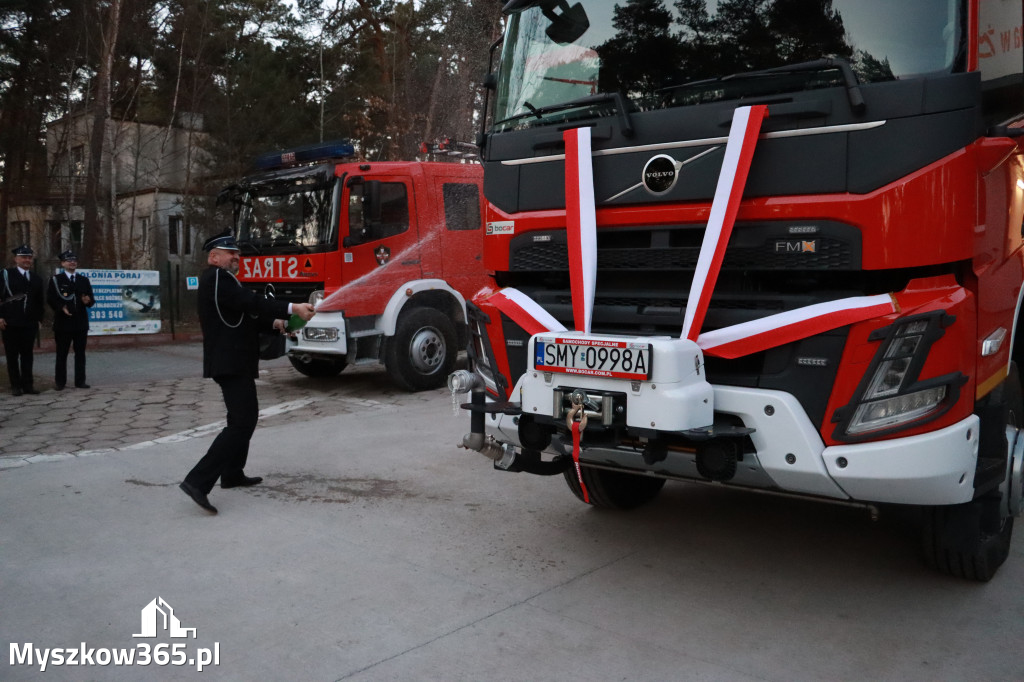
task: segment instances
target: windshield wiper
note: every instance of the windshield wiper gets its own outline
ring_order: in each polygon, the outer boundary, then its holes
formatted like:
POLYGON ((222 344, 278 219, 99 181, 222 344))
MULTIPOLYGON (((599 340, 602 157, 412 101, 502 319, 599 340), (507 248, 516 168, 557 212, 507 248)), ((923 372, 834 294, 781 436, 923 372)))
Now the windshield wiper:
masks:
POLYGON ((527 102, 523 102, 528 111, 494 122, 493 127, 532 116, 541 119, 546 114, 569 109, 588 106, 611 101, 615 103, 615 107, 620 121, 622 134, 626 137, 632 137, 634 132, 626 104, 629 100, 621 92, 601 93, 559 103, 540 107, 535 107, 527 102))
POLYGON ((715 83, 722 83, 790 73, 837 70, 841 73, 851 109, 857 115, 863 114, 867 108, 856 77, 849 63, 844 58, 830 57, 760 70, 733 74, 716 78, 693 81, 664 89, 670 91, 677 90, 715 83))

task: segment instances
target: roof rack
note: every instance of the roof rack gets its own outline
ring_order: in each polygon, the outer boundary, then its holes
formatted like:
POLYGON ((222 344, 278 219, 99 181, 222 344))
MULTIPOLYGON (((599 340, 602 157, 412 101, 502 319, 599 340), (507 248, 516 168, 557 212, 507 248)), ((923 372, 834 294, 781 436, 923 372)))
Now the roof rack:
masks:
POLYGON ((446 138, 435 142, 421 142, 419 148, 419 153, 437 156, 444 156, 462 159, 475 160, 479 160, 479 149, 477 145, 470 143, 459 142, 455 141, 450 138, 446 138))

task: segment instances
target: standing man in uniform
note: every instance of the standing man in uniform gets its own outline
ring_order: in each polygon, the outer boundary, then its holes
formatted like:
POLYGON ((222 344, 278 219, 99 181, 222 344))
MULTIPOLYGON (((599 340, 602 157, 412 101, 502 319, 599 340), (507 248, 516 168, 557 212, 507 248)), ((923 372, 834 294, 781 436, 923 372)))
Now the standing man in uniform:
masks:
POLYGON ((34 345, 44 313, 44 291, 42 278, 31 272, 34 258, 34 251, 26 244, 12 250, 16 265, 0 272, 0 324, 12 393, 16 396, 40 393, 34 388, 33 367, 34 345))
POLYGON ((88 310, 94 303, 92 287, 87 277, 76 274, 78 256, 72 251, 68 250, 59 255, 63 272, 52 277, 46 292, 47 302, 54 312, 53 325, 56 349, 55 380, 56 390, 63 390, 67 381, 67 358, 70 347, 74 349, 74 384, 76 388, 86 389, 91 387, 86 383, 86 363, 85 352, 89 327, 88 310))
POLYGON ((239 248, 229 230, 207 240, 203 247, 208 253, 209 268, 201 275, 198 291, 198 311, 203 337, 203 376, 214 379, 221 388, 227 411, 227 424, 214 441, 205 455, 186 476, 179 487, 207 512, 214 514, 218 512, 207 498, 219 477, 222 488, 257 485, 262 477, 249 477, 244 472, 251 437, 257 424, 259 410, 255 380, 258 376, 259 332, 274 330, 285 331, 287 317, 292 313, 308 321, 314 314, 313 306, 307 303, 294 304, 267 299, 243 287, 234 276, 239 264, 239 248))

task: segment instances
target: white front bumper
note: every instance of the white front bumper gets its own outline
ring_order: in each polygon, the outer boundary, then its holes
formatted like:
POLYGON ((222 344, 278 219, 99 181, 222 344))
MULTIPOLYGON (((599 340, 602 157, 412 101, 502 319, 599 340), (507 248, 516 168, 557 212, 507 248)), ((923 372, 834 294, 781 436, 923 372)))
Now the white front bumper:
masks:
POLYGON ((978 454, 980 422, 975 414, 945 429, 910 437, 856 445, 833 446, 825 449, 821 456, 833 479, 853 498, 889 503, 906 503, 926 505, 942 505, 969 502, 973 496, 973 481, 978 454))
MULTIPOLYGON (((931 505, 958 504, 973 498, 973 480, 978 450, 978 418, 973 415, 950 427, 917 436, 860 444, 825 447, 818 431, 793 395, 783 392, 743 387, 713 386, 715 413, 739 416, 744 426, 755 430, 750 436, 756 452, 746 454, 734 483, 800 494, 866 502, 931 505)), ((684 454, 669 454, 669 460, 648 468, 637 451, 596 448, 589 453, 585 447, 580 456, 582 461, 693 478, 695 470, 684 454)), ((517 426, 510 415, 488 415, 486 431, 500 442, 519 445, 517 426)), ((522 396, 524 412, 550 407, 551 399, 536 395, 536 386, 522 394, 523 376, 512 395, 522 396)))
POLYGON ((315 314, 305 327, 298 331, 295 338, 288 337, 287 350, 289 354, 332 355, 346 355, 348 351, 347 347, 346 324, 344 317, 341 312, 326 312, 315 314))

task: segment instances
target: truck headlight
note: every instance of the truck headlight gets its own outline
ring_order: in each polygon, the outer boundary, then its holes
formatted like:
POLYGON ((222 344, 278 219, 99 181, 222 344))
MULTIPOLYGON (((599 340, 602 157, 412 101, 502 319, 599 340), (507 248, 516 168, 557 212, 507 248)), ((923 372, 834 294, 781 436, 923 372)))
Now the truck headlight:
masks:
POLYGON ((947 386, 943 385, 928 389, 859 405, 846 431, 849 435, 857 435, 916 420, 939 407, 947 394, 947 386))
POLYGON ((307 325, 303 329, 302 333, 305 340, 313 342, 334 342, 338 341, 340 337, 338 328, 332 327, 311 327, 307 325))
POLYGON ((958 372, 926 380, 918 379, 933 344, 945 335, 945 329, 956 319, 941 310, 901 320, 890 326, 875 330, 869 338, 881 343, 851 402, 836 411, 832 421, 839 423, 832 436, 838 440, 853 440, 881 435, 936 418, 947 411, 959 399, 959 389, 968 379, 958 372))

